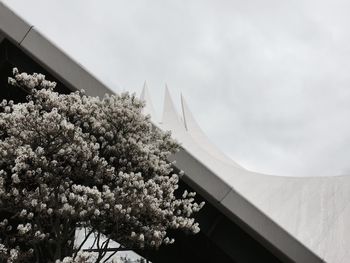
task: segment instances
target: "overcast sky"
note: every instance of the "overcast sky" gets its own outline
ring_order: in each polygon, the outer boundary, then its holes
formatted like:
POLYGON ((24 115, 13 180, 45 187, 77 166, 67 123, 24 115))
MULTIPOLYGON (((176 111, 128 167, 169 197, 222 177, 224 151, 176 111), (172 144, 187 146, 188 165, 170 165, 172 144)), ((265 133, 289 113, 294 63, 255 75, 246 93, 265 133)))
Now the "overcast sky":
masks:
POLYGON ((216 0, 147 0, 132 1, 110 0, 49 0, 9 0, 4 2, 11 7, 75 59, 115 91, 128 90, 140 93, 143 82, 147 80, 156 108, 160 116, 165 83, 167 83, 176 103, 180 106, 180 92, 184 95, 199 124, 214 143, 237 162, 252 170, 271 174, 301 176, 317 176, 350 174, 350 2, 337 0, 328 1, 304 0, 285 1, 279 0, 216 0))

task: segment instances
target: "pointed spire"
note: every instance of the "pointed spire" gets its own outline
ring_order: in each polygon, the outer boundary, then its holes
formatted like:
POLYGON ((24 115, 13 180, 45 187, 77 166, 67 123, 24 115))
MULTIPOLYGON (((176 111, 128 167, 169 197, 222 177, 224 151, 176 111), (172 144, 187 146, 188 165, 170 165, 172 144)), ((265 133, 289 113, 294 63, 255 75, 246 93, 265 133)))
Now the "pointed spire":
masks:
POLYGON ((143 110, 144 115, 145 114, 149 114, 154 122, 157 122, 157 119, 155 109, 154 109, 150 94, 149 93, 147 82, 145 80, 143 87, 140 97, 141 100, 145 101, 146 104, 143 110))
POLYGON ((209 154, 222 161, 232 164, 237 167, 241 167, 236 163, 235 163, 232 159, 228 157, 219 149, 213 144, 200 127, 195 119, 188 106, 184 98, 181 93, 181 99, 182 111, 185 125, 186 129, 197 143, 201 147, 206 150, 209 154))
POLYGON ((174 104, 172 99, 167 85, 165 85, 165 89, 164 104, 163 111, 162 124, 167 126, 173 130, 181 131, 185 131, 185 128, 183 122, 182 122, 180 117, 177 112, 174 104))
POLYGON ((199 127, 194 118, 188 107, 186 102, 182 93, 181 94, 181 101, 182 113, 185 127, 187 131, 191 130, 191 123, 194 122, 195 126, 199 127))
POLYGON ((146 96, 146 93, 148 93, 148 87, 147 82, 145 79, 142 90, 140 97, 141 100, 145 100, 146 96))
POLYGON ((200 134, 201 136, 205 136, 204 132, 202 130, 195 119, 188 106, 183 95, 181 93, 181 100, 182 112, 185 125, 187 131, 188 131, 191 133, 200 134))

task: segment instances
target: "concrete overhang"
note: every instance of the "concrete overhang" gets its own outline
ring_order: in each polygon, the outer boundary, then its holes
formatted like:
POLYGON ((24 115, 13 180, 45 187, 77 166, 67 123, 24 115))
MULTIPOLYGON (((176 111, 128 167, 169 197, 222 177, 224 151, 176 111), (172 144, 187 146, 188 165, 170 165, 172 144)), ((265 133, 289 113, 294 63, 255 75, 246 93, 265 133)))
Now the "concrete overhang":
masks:
POLYGON ((102 97, 105 93, 113 93, 110 89, 99 80, 98 80, 81 65, 75 61, 58 47, 50 41, 32 25, 17 15, 0 0, 0 30, 4 33, 28 53, 32 58, 44 66, 56 77, 66 85, 73 90, 80 89, 84 89, 89 94, 102 97))

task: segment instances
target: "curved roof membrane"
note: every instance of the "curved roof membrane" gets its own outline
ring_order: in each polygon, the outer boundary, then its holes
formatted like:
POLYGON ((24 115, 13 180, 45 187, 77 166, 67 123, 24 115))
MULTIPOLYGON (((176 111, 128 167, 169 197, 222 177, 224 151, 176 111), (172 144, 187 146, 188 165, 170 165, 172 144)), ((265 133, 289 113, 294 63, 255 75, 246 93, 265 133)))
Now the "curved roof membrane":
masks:
MULTIPOLYGON (((172 157, 176 162, 175 166, 179 169, 186 171, 184 179, 217 207, 223 211, 227 216, 252 230, 263 240, 295 262, 331 262, 344 263, 349 261, 350 255, 350 230, 348 226, 350 221, 350 177, 345 176, 325 177, 283 177, 264 174, 248 171, 227 157, 209 141, 196 122, 183 97, 182 102, 183 119, 176 111, 168 90, 166 90, 162 122, 157 124, 154 110, 145 84, 142 97, 146 102, 146 113, 150 114, 156 126, 165 130, 171 130, 173 135, 182 144, 182 150, 172 157)), ((41 34, 32 26, 19 17, 0 1, 0 30, 15 43, 37 61, 41 63, 56 76, 69 86, 76 89, 84 88, 89 95, 97 96, 112 92, 105 86, 41 34)))
POLYGON ((183 116, 185 123, 180 122, 176 111, 171 99, 166 91, 164 115, 160 127, 165 130, 171 130, 174 136, 182 145, 183 151, 175 155, 176 166, 185 171, 188 177, 207 191, 210 196, 238 217, 275 246, 279 248, 296 262, 346 262, 350 255, 350 240, 348 226, 348 221, 350 217, 350 207, 347 201, 350 197, 350 177, 346 176, 318 177, 288 177, 263 174, 249 171, 232 161, 211 144, 199 127, 182 98, 183 116), (210 172, 207 178, 193 167, 192 163, 182 157, 184 151, 195 159, 210 172), (278 232, 277 228, 281 228, 288 234, 294 238, 296 242, 287 242, 283 234, 278 232), (301 253, 299 245, 305 246, 312 252, 308 255, 301 253), (266 217, 272 222, 266 222, 266 217))

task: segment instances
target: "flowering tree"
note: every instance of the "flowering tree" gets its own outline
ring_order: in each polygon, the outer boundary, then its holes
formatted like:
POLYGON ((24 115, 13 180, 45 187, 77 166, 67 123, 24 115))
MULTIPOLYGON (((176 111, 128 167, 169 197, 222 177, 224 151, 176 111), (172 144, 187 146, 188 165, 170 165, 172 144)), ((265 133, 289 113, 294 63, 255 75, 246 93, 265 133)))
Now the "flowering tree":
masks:
MULTIPOLYGON (((10 84, 20 87, 28 91, 28 102, 15 104, 11 101, 3 101, 0 106, 0 262, 55 262, 64 259, 64 262, 88 262, 89 255, 75 252, 81 248, 86 239, 77 248, 73 247, 75 228, 87 228, 90 234, 94 232, 103 233, 107 238, 115 240, 126 246, 141 248, 145 247, 156 248, 163 244, 172 243, 174 240, 167 236, 167 229, 180 229, 196 234, 200 229, 191 215, 203 206, 194 201, 194 193, 185 193, 180 197, 174 195, 178 185, 178 175, 172 172, 172 164, 167 160, 170 155, 178 150, 178 145, 167 133, 153 127, 148 117, 141 114, 143 102, 128 94, 106 96, 102 99, 86 96, 82 90, 66 95, 61 95, 54 91, 55 83, 45 80, 45 75, 20 73, 14 68, 14 77, 9 79, 10 84)), ((94 258, 94 262, 99 262, 103 259, 99 256, 94 258)))

